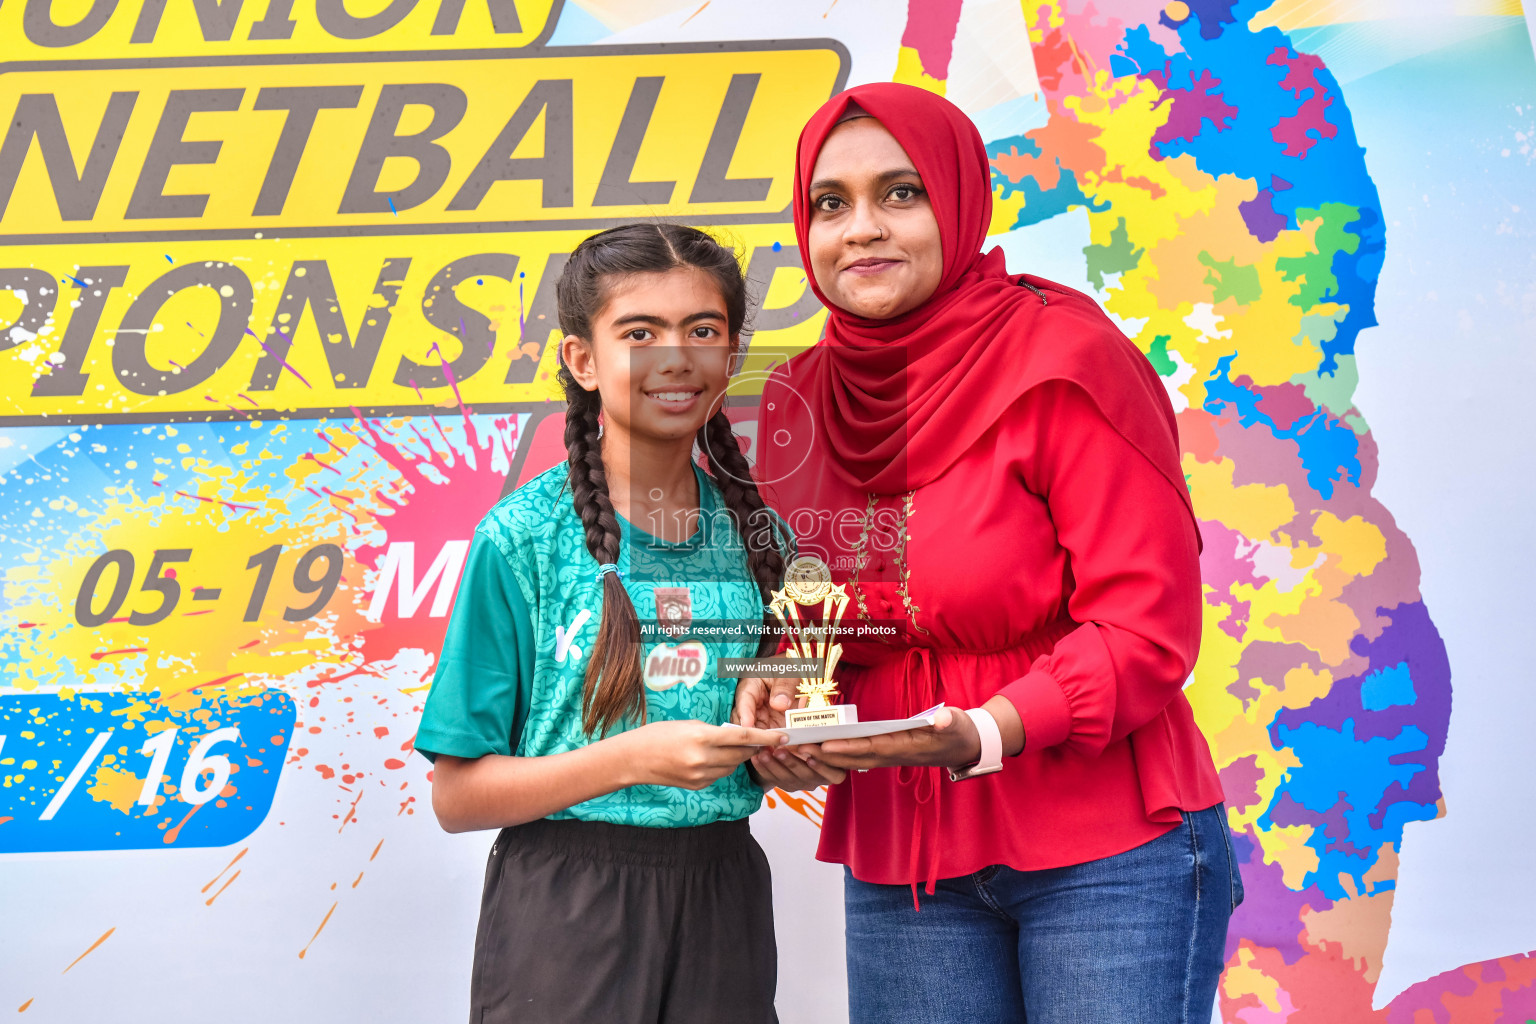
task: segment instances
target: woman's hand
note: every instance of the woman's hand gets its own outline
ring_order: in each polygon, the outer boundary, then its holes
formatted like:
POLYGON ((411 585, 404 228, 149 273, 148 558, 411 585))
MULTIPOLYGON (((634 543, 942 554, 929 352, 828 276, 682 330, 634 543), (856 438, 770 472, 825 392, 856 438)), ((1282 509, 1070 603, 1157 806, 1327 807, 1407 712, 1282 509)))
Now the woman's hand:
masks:
POLYGON ((731 725, 715 726, 698 721, 657 721, 620 734, 613 739, 624 745, 624 754, 634 776, 628 784, 652 784, 699 790, 728 775, 764 747, 776 747, 787 739, 782 733, 731 725))
POLYGON ((935 725, 877 736, 827 741, 821 744, 794 748, 793 752, 845 769, 867 769, 877 767, 906 765, 958 767, 975 763, 981 756, 980 734, 970 716, 959 709, 944 707, 935 712, 935 725))
MULTIPOLYGON (((976 763, 981 755, 980 735, 970 715, 957 708, 945 706, 936 712, 934 726, 865 738, 827 741, 821 744, 787 748, 788 752, 814 757, 819 761, 847 769, 865 770, 876 767, 910 765, 958 768, 976 763)), ((1004 756, 1015 756, 1024 750, 1025 738, 1021 719, 1014 705, 1004 696, 996 695, 982 706, 998 725, 1004 756)))
POLYGON ((764 788, 776 788, 789 792, 814 789, 842 782, 848 776, 846 771, 809 756, 803 756, 788 748, 762 749, 751 758, 751 766, 764 788))

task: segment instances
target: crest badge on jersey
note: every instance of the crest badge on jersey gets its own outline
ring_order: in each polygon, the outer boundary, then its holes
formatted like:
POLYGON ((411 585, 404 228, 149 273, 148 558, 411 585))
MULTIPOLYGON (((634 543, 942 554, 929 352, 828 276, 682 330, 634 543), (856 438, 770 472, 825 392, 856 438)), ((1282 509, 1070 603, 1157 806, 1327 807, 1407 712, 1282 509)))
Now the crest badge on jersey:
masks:
POLYGON ((686 630, 692 621, 691 604, 691 593, 687 586, 681 587, 655 587, 654 592, 660 629, 669 637, 676 638, 686 630))

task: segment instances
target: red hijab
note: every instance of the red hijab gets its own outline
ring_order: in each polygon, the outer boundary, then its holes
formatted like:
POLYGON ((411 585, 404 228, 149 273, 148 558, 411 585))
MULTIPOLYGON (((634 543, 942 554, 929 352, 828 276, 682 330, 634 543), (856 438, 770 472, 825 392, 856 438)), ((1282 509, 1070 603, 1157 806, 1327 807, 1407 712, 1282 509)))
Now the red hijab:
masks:
POLYGON ((992 213, 991 167, 980 134, 963 112, 943 98, 915 87, 890 82, 855 87, 830 99, 809 119, 798 142, 793 211, 796 234, 811 287, 830 313, 822 341, 783 367, 796 390, 809 402, 837 474, 861 490, 890 494, 925 486, 945 472, 1024 394, 1049 379, 1071 381, 1087 392, 1113 426, 1164 474, 1189 506, 1171 404, 1155 370, 1090 297, 1044 279, 1008 274, 1000 247, 981 254, 992 213), (943 274, 935 293, 921 306, 891 320, 867 320, 832 305, 818 287, 809 263, 809 181, 823 143, 851 102, 881 122, 911 158, 930 198, 941 239, 943 274))

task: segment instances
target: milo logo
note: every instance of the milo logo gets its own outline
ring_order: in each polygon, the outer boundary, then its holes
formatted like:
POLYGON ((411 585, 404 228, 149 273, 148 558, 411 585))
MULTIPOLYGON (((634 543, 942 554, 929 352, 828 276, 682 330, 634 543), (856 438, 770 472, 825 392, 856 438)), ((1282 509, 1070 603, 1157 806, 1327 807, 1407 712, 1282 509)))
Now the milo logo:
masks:
POLYGON ((663 691, 681 684, 692 687, 704 677, 708 667, 709 656, 704 644, 697 642, 687 642, 679 644, 662 644, 654 648, 647 657, 644 668, 644 683, 651 690, 663 691))

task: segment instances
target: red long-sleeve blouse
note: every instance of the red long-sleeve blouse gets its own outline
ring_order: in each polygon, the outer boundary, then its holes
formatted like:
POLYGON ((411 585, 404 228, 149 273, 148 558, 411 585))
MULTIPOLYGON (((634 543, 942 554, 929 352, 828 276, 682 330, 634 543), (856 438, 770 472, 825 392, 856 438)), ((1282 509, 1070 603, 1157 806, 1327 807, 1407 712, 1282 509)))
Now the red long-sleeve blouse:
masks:
MULTIPOLYGON (((829 789, 818 859, 850 865, 855 878, 878 883, 932 882, 998 864, 1029 870, 1071 865, 1123 852, 1169 831, 1185 812, 1210 807, 1224 798, 1212 758, 1182 690, 1196 660, 1202 623, 1197 539, 1182 498, 1164 475, 1115 429, 1081 387, 1058 379, 1028 390, 944 475, 906 495, 869 496, 814 462, 783 466, 775 445, 762 444, 758 470, 764 496, 795 529, 801 551, 823 557, 854 597, 844 619, 842 699, 856 704, 861 721, 901 717, 943 702, 974 708, 1000 692, 1019 710, 1026 748, 997 773, 952 783, 941 768, 877 768, 829 789), (894 639, 851 639, 856 620, 897 626, 894 639), (854 580, 860 549, 867 558, 854 580)), ((766 388, 759 436, 814 436, 808 407, 787 397, 790 384, 778 377, 766 388)))

